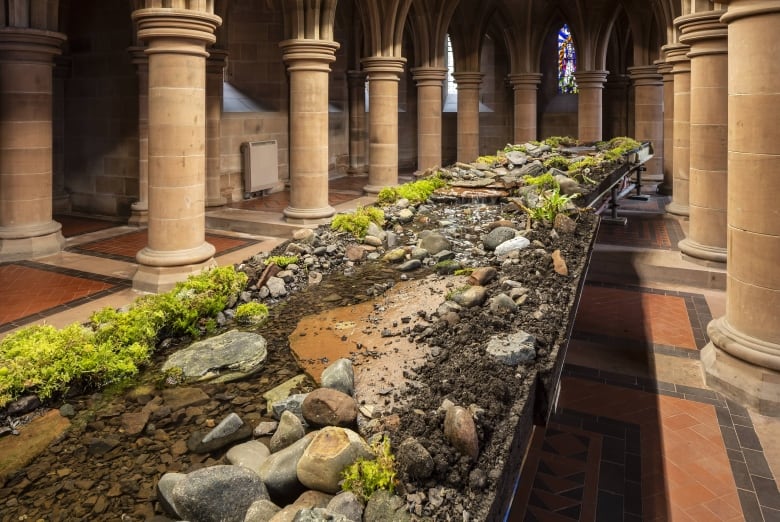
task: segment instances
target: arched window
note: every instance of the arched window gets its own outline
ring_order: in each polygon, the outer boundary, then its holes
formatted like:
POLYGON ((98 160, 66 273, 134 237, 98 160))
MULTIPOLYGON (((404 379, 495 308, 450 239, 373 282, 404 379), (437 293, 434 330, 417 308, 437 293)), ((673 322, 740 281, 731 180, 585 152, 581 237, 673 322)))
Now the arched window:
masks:
POLYGON ((565 23, 560 29, 558 33, 558 92, 564 94, 576 94, 578 90, 574 75, 576 71, 576 53, 571 33, 568 27, 565 23))

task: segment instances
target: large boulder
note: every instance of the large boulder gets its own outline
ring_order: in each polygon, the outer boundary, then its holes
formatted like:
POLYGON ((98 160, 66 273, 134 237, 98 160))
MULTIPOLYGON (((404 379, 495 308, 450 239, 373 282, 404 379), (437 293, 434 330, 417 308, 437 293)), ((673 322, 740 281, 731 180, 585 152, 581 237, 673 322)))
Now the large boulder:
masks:
POLYGON ((359 458, 373 458, 374 456, 369 446, 358 434, 351 430, 337 427, 326 427, 316 433, 311 443, 305 450, 297 465, 297 475, 300 482, 309 488, 334 494, 341 490, 339 485, 342 471, 359 458))
POLYGON ((244 378, 258 372, 263 366, 267 356, 267 344, 265 339, 258 334, 236 330, 232 330, 223 334, 196 342, 170 356, 162 366, 162 372, 177 370, 182 371, 182 378, 187 382, 211 381, 216 382, 227 382, 244 378))
POLYGON ((313 435, 309 434, 291 445, 277 452, 270 455, 260 467, 259 474, 268 489, 269 493, 274 501, 279 504, 284 505, 293 500, 305 489, 298 479, 297 472, 297 465, 307 447, 312 441, 313 435))
POLYGON ((243 522, 249 507, 256 501, 268 498, 268 493, 263 482, 257 474, 250 470, 239 466, 219 465, 202 468, 192 472, 176 482, 171 493, 174 506, 180 518, 192 522, 243 522))
POLYGON ((338 390, 327 388, 320 388, 308 393, 301 406, 301 412, 306 422, 316 427, 332 426, 349 427, 355 425, 358 412, 357 403, 352 397, 338 390))

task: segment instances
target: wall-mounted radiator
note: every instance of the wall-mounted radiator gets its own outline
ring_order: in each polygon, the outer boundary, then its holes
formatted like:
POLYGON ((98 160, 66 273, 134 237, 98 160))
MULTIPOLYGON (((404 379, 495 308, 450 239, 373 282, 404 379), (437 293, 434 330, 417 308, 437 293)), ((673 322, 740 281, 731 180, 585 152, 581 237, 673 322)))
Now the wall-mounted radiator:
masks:
POLYGON ((267 141, 247 142, 242 143, 241 148, 243 156, 243 169, 244 191, 246 195, 272 188, 278 183, 278 166, 277 143, 276 139, 267 141))

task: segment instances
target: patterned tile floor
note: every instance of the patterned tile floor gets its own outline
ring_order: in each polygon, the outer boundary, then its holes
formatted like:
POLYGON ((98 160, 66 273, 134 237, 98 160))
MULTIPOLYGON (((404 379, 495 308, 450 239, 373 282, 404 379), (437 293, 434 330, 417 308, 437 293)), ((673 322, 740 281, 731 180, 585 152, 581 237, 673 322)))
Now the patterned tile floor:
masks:
MULTIPOLYGON (((547 427, 537 427, 521 473, 521 480, 509 517, 510 521, 622 520, 673 521, 780 521, 780 496, 777 479, 780 474, 780 421, 753 414, 704 386, 697 356, 707 341, 705 328, 712 316, 712 306, 723 309, 724 293, 693 289, 636 286, 588 281, 584 289, 566 359, 558 407, 547 427)), ((58 216, 69 244, 65 253, 40 260, 0 264, 0 334, 32 321, 49 321, 65 310, 83 311, 83 318, 111 293, 129 302, 135 252, 146 246, 146 231, 90 219, 58 216)), ((674 249, 683 235, 679 222, 662 214, 667 199, 650 195, 649 199, 621 201, 620 213, 629 217, 626 227, 602 226, 598 242, 650 249, 674 249)), ((207 240, 216 246, 218 262, 235 262, 274 245, 268 239, 210 231, 207 240)), ((366 180, 358 178, 333 181, 329 200, 332 205, 358 197, 366 180)), ((237 203, 233 206, 278 212, 289 205, 289 191, 237 203)))

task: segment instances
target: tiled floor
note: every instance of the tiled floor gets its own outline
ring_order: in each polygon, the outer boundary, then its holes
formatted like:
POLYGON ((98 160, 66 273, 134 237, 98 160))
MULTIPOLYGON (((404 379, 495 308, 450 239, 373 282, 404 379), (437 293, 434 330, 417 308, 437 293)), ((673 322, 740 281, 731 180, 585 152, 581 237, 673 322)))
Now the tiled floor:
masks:
MULTIPOLYGON (((547 427, 536 427, 509 521, 624 520, 673 521, 780 521, 780 495, 776 486, 780 468, 780 421, 753 414, 705 387, 701 375, 698 352, 707 343, 706 326, 713 316, 723 313, 725 293, 653 284, 638 286, 589 280, 585 285, 566 359, 558 407, 547 427)), ((30 322, 47 322, 57 325, 87 318, 89 313, 104 306, 122 306, 137 296, 131 288, 135 253, 146 245, 146 231, 96 220, 59 216, 68 244, 64 253, 33 261, 0 264, 0 335, 30 322)), ((666 198, 655 197, 647 184, 643 192, 651 194, 650 199, 621 201, 620 213, 629 217, 627 226, 602 225, 598 243, 672 252, 687 225, 662 213, 666 198)), ((215 246, 219 264, 235 263, 278 244, 283 239, 209 230, 206 239, 215 246)), ((329 202, 333 205, 360 197, 365 178, 333 180, 329 202)), ((290 204, 287 191, 233 204, 237 208, 279 212, 290 204)))

